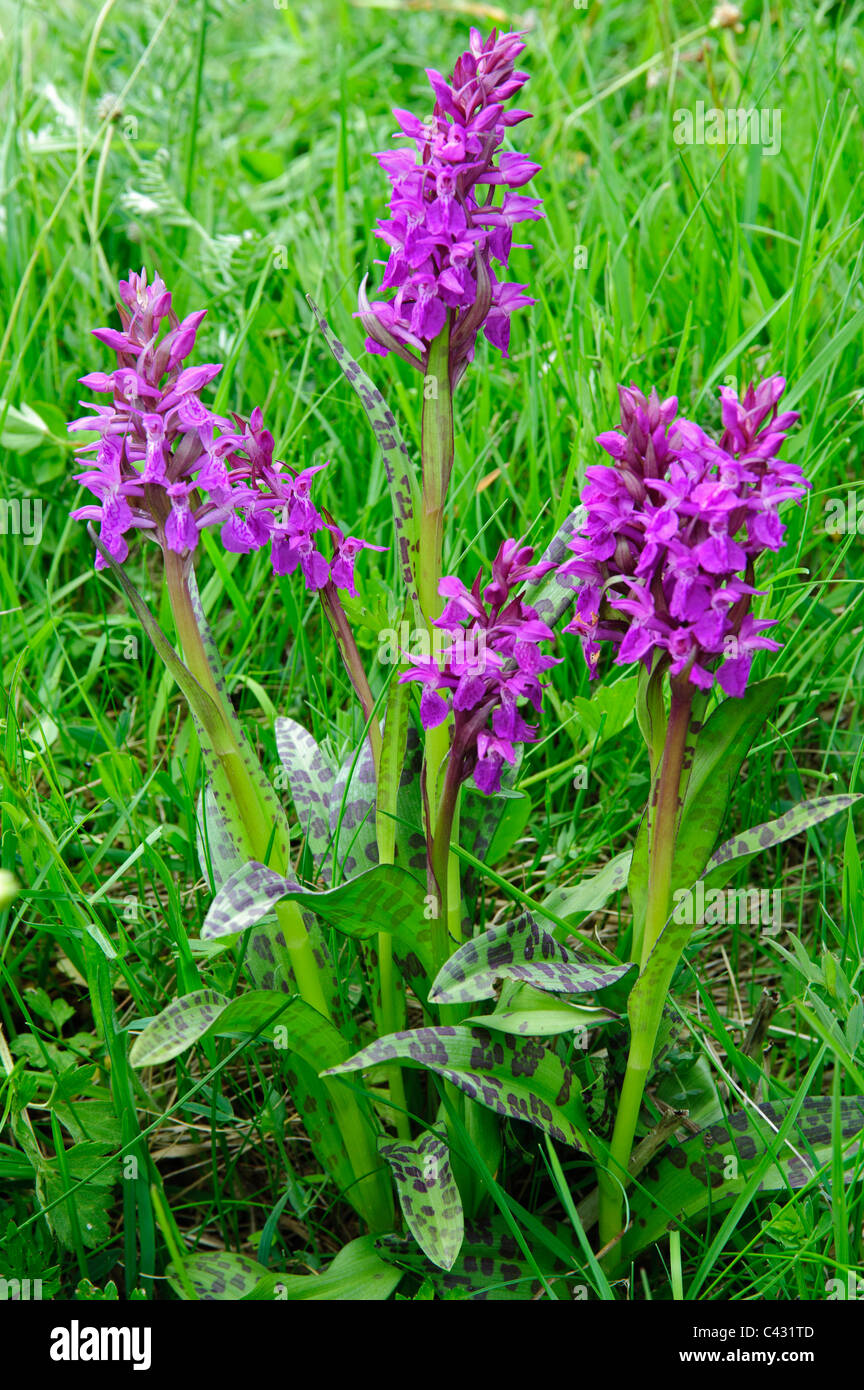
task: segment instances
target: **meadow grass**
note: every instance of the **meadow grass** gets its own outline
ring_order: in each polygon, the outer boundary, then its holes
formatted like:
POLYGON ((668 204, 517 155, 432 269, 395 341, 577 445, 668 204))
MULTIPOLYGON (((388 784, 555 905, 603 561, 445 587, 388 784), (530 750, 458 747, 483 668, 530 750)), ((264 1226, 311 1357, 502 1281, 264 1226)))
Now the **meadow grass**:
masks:
MULTIPOLYGON (((5 1080, 0 1119, 0 1275, 29 1275, 68 1298, 82 1279, 167 1298, 164 1269, 177 1247, 242 1250, 298 1271, 320 1268, 354 1231, 315 1165, 289 1103, 255 1050, 215 1041, 146 1083, 128 1066, 125 1028, 213 976, 194 940, 210 897, 195 855, 195 799, 200 771, 194 727, 112 581, 93 575, 91 543, 67 512, 81 503, 65 421, 79 413, 77 377, 107 357, 88 330, 111 320, 117 275, 143 265, 162 274, 183 312, 209 305, 197 359, 224 362, 215 409, 264 407, 281 458, 298 467, 330 459, 321 500, 355 534, 388 543, 390 506, 375 441, 311 321, 309 293, 353 354, 361 350, 355 291, 380 250, 371 233, 388 191, 372 155, 390 142, 392 104, 424 110, 424 66, 449 67, 471 23, 528 29, 530 147, 547 216, 512 266, 539 302, 515 324, 510 360, 502 364, 485 345, 456 407, 456 461, 444 566, 470 580, 509 534, 543 545, 572 508, 599 433, 617 422, 617 382, 657 388, 717 421, 716 386, 782 371, 803 421, 787 447, 814 484, 804 505, 788 514, 788 545, 774 571, 761 575, 784 648, 758 668, 789 678, 781 713, 750 757, 728 830, 770 820, 804 796, 860 788, 864 659, 862 534, 826 531, 828 499, 864 500, 859 461, 864 436, 861 139, 864 5, 744 6, 744 32, 710 29, 711 7, 684 3, 509 6, 315 3, 71 3, 49 8, 1 3, 4 128, 0 169, 0 498, 42 502, 42 543, 7 533, 0 548, 2 862, 24 889, 0 917, 0 1016, 5 1080), (781 148, 675 144, 675 112, 700 102, 720 108, 752 105, 782 114, 781 148), (64 1200, 70 1140, 132 1164, 91 1181, 79 1203, 64 1200), (38 1199, 57 1214, 58 1241, 41 1217, 23 1125, 43 1156, 38 1199)), ((605 721, 595 715, 579 644, 561 642, 542 742, 528 750, 521 777, 534 802, 529 826, 500 874, 529 897, 578 878, 632 841, 649 785, 626 672, 608 671, 605 721)), ((813 1299, 862 1261, 862 1187, 837 1184, 746 1205, 684 1233, 674 1271, 663 1243, 628 1284, 610 1287, 595 1260, 583 1272, 593 1298, 813 1299)), ((287 713, 339 751, 362 732, 344 674, 304 590, 271 574, 266 556, 227 556, 206 536, 205 605, 228 663, 232 698, 267 765, 276 765, 272 718, 287 713)), ((759 1095, 839 1095, 863 1091, 797 964, 743 926, 704 928, 679 995, 693 1051, 722 1089, 742 1084, 730 1059, 765 987, 780 991, 759 1095)), ((859 843, 839 817, 755 864, 747 881, 783 891, 783 922, 817 965, 829 950, 858 990, 864 935, 859 843)), ((579 1163, 539 1156, 520 1133, 506 1159, 507 1210, 531 1250, 538 1213, 577 1218, 566 1184, 579 1185, 579 1163)), ((360 598, 350 605, 362 650, 373 653, 391 612, 397 574, 390 554, 360 560, 360 598)), ((369 367, 416 452, 421 408, 417 378, 392 358, 369 367)), ((129 571, 143 594, 158 603, 156 550, 138 549, 129 571)), ((626 899, 591 921, 610 940, 626 922, 626 899)), ((488 921, 507 897, 490 875, 488 921)))

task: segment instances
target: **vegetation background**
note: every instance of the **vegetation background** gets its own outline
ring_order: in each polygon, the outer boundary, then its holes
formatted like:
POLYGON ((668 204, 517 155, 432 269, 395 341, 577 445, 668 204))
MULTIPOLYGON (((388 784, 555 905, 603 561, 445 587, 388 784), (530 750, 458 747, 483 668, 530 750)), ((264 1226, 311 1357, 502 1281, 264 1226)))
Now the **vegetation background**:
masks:
MULTIPOLYGON (((323 501, 352 532, 387 544, 390 508, 373 436, 313 325, 304 296, 313 295, 350 351, 360 352, 355 293, 380 250, 372 234, 388 191, 372 153, 390 143, 393 104, 426 112, 425 65, 450 70, 471 25, 526 29, 529 121, 515 141, 544 166, 533 184, 547 211, 513 265, 539 303, 517 321, 507 362, 484 345, 458 397, 456 462, 446 558, 469 581, 506 535, 526 534, 542 546, 573 505, 598 432, 616 423, 618 381, 680 395, 683 411, 717 422, 716 386, 782 371, 803 421, 788 448, 814 482, 807 503, 789 517, 788 545, 774 571, 760 574, 785 647, 758 668, 789 677, 782 715, 751 758, 734 807, 735 825, 756 825, 808 795, 861 786, 864 577, 862 199, 863 5, 744 3, 739 27, 714 27, 705 3, 471 4, 122 0, 58 5, 1 2, 0 84, 5 119, 0 152, 0 489, 6 521, 0 556, 0 856, 23 890, 0 915, 0 1277, 42 1278, 44 1298, 105 1287, 171 1298, 164 1276, 178 1230, 190 1247, 242 1250, 298 1272, 320 1268, 351 1234, 351 1217, 316 1176, 291 1109, 254 1054, 219 1069, 229 1048, 213 1044, 149 1091, 127 1065, 127 1028, 206 976, 206 960, 190 950, 209 898, 195 856, 196 742, 184 706, 111 581, 95 575, 86 530, 67 515, 81 500, 65 421, 79 413, 77 377, 108 360, 88 329, 111 322, 118 275, 143 266, 164 276, 181 314, 207 306, 197 359, 223 361, 216 409, 263 407, 281 457, 294 467, 331 458, 323 501), (781 149, 675 144, 675 110, 752 105, 781 114, 781 149), (15 504, 42 502, 42 537, 14 534, 15 504), (826 509, 841 499, 854 525, 841 535, 826 530, 826 509), (132 1161, 149 1148, 158 1179, 132 1161), (63 1191, 90 1174, 72 1202, 63 1191)), ((800 937, 815 979, 747 927, 706 927, 682 999, 694 1050, 723 1082, 729 1040, 741 1037, 765 985, 780 990, 763 1090, 798 1084, 813 1062, 812 1095, 864 1086, 844 1065, 822 1016, 802 1012, 815 991, 860 1057, 859 976, 864 935, 859 847, 839 816, 760 862, 749 881, 782 891, 783 927, 800 937)), ((533 795, 533 816, 504 873, 527 893, 572 881, 631 841, 648 792, 647 766, 632 715, 632 677, 613 667, 593 698, 577 642, 564 640, 549 697, 544 741, 528 751, 521 785, 533 795)), ((205 537, 205 599, 229 665, 233 698, 269 764, 276 765, 272 718, 286 712, 340 749, 359 728, 339 662, 300 586, 271 576, 266 556, 227 556, 205 537)), ((676 1271, 659 1250, 630 1290, 630 1297, 815 1298, 861 1260, 861 1185, 826 1207, 818 1194, 746 1213, 718 1250, 697 1231, 676 1271)), ((395 576, 391 557, 366 557, 354 614, 362 647, 374 654, 395 576)), ((400 363, 372 359, 370 370, 418 446, 418 382, 400 363)), ((159 606, 157 554, 141 545, 129 565, 134 582, 159 606)), ((521 1200, 539 1210, 549 1198, 526 1150, 521 1200)), ((614 936, 626 900, 594 923, 614 936)))

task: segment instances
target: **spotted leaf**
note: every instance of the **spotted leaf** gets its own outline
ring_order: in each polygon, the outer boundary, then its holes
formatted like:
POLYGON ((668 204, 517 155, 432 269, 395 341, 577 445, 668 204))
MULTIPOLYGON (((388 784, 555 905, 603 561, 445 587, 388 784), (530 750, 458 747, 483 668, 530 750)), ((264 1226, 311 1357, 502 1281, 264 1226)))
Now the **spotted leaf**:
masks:
POLYGON ((464 1216, 461 1198, 453 1176, 448 1149, 443 1139, 432 1131, 426 1131, 418 1140, 393 1143, 379 1141, 379 1152, 392 1168, 400 1203, 407 1226, 421 1248, 433 1264, 444 1270, 451 1269, 461 1247, 464 1231, 464 1216))
MULTIPOLYGON (((237 1301, 246 1298, 268 1274, 267 1269, 253 1258, 228 1251, 212 1251, 204 1253, 193 1253, 184 1259, 184 1273, 200 1301, 237 1301)), ((175 1266, 171 1263, 166 1272, 168 1281, 180 1299, 185 1300, 188 1296, 183 1282, 179 1277, 175 1266)))
POLYGON ((861 794, 840 794, 811 799, 800 803, 778 818, 737 834, 727 841, 713 854, 706 867, 705 876, 720 867, 742 858, 747 858, 784 841, 821 822, 849 808, 862 799, 861 794))
POLYGON ((535 1266, 527 1261, 516 1239, 501 1217, 496 1214, 484 1222, 466 1222, 463 1242, 459 1253, 449 1271, 429 1265, 414 1245, 404 1237, 389 1235, 376 1237, 376 1245, 384 1256, 416 1274, 427 1278, 441 1298, 456 1301, 526 1301, 542 1295, 544 1286, 537 1276, 538 1270, 552 1283, 559 1299, 571 1299, 571 1284, 582 1277, 573 1270, 579 1263, 579 1256, 569 1250, 568 1232, 560 1226, 555 1230, 554 1255, 532 1234, 531 1245, 535 1266))
MULTIPOLYGON (((757 1178, 752 1191, 798 1190, 818 1176, 831 1176, 833 1101, 829 1098, 806 1098, 799 1106, 791 1101, 767 1103, 731 1114, 724 1122, 711 1125, 682 1143, 665 1150, 662 1156, 639 1175, 638 1184, 630 1194, 631 1224, 619 1247, 622 1265, 669 1229, 699 1216, 702 1212, 726 1206, 757 1178)), ((856 1157, 864 1130, 864 1096, 839 1100, 839 1132, 846 1158, 845 1181, 860 1180, 860 1158, 856 1157)))
POLYGON ((584 1149, 585 1124, 578 1081, 558 1056, 540 1043, 503 1034, 494 1035, 484 1027, 441 1026, 408 1030, 383 1037, 330 1071, 348 1072, 398 1060, 409 1066, 424 1067, 436 1073, 497 1114, 528 1121, 562 1143, 584 1149))
POLYGON ((135 1040, 130 1050, 130 1064, 135 1067, 152 1066, 169 1060, 187 1049, 202 1037, 227 1006, 229 1001, 214 990, 202 989, 183 996, 173 1001, 147 1025, 135 1040))
POLYGON ((287 776, 292 800, 313 862, 328 884, 331 880, 328 853, 331 846, 331 833, 329 819, 329 808, 336 776, 336 770, 326 755, 305 728, 289 718, 279 718, 275 725, 276 744, 280 762, 287 776))
MULTIPOLYGON (((535 584, 526 586, 525 599, 536 611, 541 620, 554 627, 569 610, 576 598, 576 588, 564 585, 558 580, 556 572, 552 571, 535 584)), ((542 555, 542 560, 551 560, 558 566, 571 555, 568 543, 583 524, 586 514, 584 506, 580 504, 565 520, 542 555)))
POLYGON ((596 964, 582 960, 539 926, 527 911, 503 924, 494 927, 460 947, 443 966, 434 982, 429 998, 433 1003, 460 1003, 494 997, 496 978, 513 979, 555 992, 574 994, 596 991, 616 982, 635 967, 631 965, 596 964))
POLYGON ((414 611, 417 628, 423 623, 414 577, 417 546, 417 518, 419 514, 419 492, 414 465, 399 430, 396 419, 377 387, 350 356, 343 344, 336 337, 313 301, 307 297, 321 332, 343 373, 358 395, 382 453, 392 505, 399 563, 407 596, 414 611))
POLYGON ((376 828, 376 780, 374 763, 367 739, 359 750, 352 750, 338 767, 332 788, 329 812, 330 832, 334 861, 331 881, 351 878, 378 863, 376 828))

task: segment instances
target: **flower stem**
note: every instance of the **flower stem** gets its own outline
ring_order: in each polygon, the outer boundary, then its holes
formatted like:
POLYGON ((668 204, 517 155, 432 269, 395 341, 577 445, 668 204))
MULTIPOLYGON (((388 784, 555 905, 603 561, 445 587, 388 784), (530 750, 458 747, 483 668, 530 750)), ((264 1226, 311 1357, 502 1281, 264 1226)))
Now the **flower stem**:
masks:
POLYGON ((337 642, 344 665, 361 705, 368 727, 368 735, 377 776, 381 755, 381 730, 375 710, 375 703, 353 632, 335 585, 330 580, 320 592, 323 608, 337 642))
POLYGON ((458 751, 454 748, 451 752, 436 820, 430 859, 431 880, 430 887, 437 897, 437 913, 433 919, 432 938, 434 965, 437 973, 446 962, 451 952, 449 928, 450 885, 452 880, 450 845, 455 821, 457 817, 461 780, 458 751))
MULTIPOLYGON (((235 823, 249 857, 287 874, 290 868, 287 835, 281 836, 251 771, 238 738, 227 697, 214 675, 194 610, 182 558, 170 552, 165 557, 166 580, 177 633, 188 669, 208 698, 207 732, 213 736, 214 749, 230 786, 235 823), (209 713, 215 709, 215 724, 209 713)), ((388 1230, 392 1224, 392 1196, 388 1176, 376 1151, 373 1129, 352 1095, 336 1082, 324 1080, 357 1182, 350 1198, 372 1231, 388 1230)), ((286 947, 273 943, 277 958, 286 952, 300 997, 328 1019, 332 1017, 309 936, 299 907, 293 902, 277 903, 275 912, 286 947)))
MULTIPOLYGON (((290 867, 287 855, 287 840, 280 836, 271 811, 265 804, 248 766, 233 726, 226 695, 217 682, 209 661, 195 614, 182 558, 170 551, 165 556, 166 581, 177 633, 187 668, 215 706, 218 719, 216 753, 231 790, 233 805, 237 813, 236 828, 242 834, 250 858, 273 867, 276 872, 287 874, 290 867)), ((277 904, 276 911, 299 992, 304 999, 327 1018, 330 1014, 311 944, 299 907, 293 902, 277 904)))
MULTIPOLYGON (((694 689, 687 678, 672 681, 671 709, 659 771, 652 790, 649 812, 649 868, 648 897, 641 953, 640 974, 644 972, 652 950, 668 920, 671 896, 674 854, 680 807, 680 788, 685 765, 694 689)), ((638 1018, 631 1012, 631 1044, 609 1152, 609 1168, 600 1174, 599 1228, 601 1244, 606 1245, 620 1233, 623 1221, 623 1190, 628 1180, 628 1169, 646 1082, 649 1074, 669 980, 675 963, 662 975, 661 986, 647 1000, 638 1018)))

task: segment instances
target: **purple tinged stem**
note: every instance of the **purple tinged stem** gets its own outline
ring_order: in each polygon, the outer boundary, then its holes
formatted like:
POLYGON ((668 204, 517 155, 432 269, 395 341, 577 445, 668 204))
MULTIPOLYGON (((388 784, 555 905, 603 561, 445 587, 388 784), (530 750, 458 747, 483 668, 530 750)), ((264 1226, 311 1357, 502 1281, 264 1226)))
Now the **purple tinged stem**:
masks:
POLYGON ((369 740, 377 776, 380 763, 382 742, 380 727, 375 709, 375 700, 371 690, 353 632, 340 598, 338 590, 331 579, 319 592, 323 608, 335 638, 347 673, 359 700, 367 723, 369 740))

